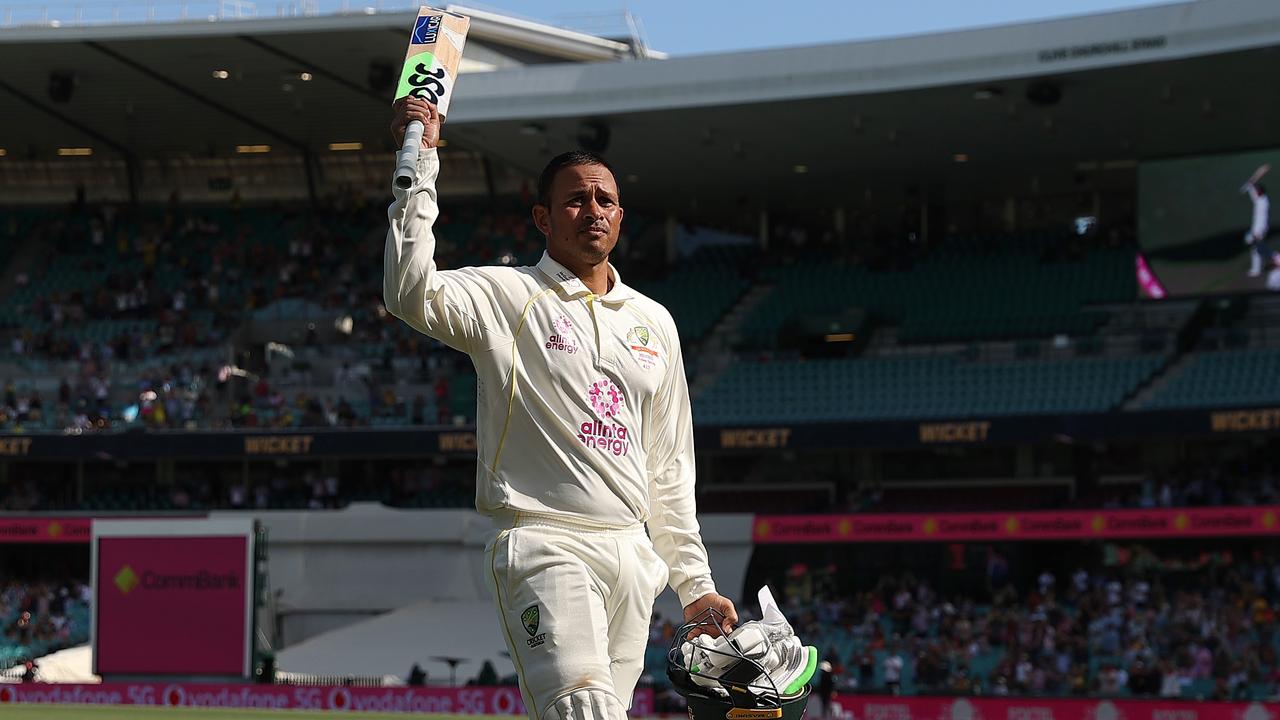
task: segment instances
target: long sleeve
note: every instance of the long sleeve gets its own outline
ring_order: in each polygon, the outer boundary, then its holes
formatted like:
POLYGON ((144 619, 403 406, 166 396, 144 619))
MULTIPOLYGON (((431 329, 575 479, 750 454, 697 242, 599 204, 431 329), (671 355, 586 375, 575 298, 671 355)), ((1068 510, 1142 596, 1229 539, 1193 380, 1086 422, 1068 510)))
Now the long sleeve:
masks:
POLYGON ((435 184, 439 169, 438 152, 433 149, 420 152, 414 186, 406 191, 392 185, 394 200, 388 211, 389 226, 384 249, 384 300, 387 310, 416 329, 458 350, 470 353, 486 349, 509 339, 507 317, 500 304, 492 279, 476 268, 442 271, 437 269, 434 259, 435 240, 432 227, 439 214, 435 184))
POLYGON ((695 469, 692 420, 688 390, 678 338, 673 324, 669 330, 672 341, 669 345, 670 362, 667 367, 667 376, 654 399, 652 414, 652 430, 648 444, 650 515, 648 522, 649 533, 656 550, 670 568, 670 584, 684 607, 715 589, 706 551, 701 538, 695 503, 695 469))

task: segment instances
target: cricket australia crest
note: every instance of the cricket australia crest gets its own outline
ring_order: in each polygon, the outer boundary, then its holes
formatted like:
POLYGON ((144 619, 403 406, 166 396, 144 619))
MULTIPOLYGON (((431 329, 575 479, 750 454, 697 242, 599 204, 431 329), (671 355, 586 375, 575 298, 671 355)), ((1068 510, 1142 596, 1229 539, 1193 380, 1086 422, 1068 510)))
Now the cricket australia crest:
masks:
POLYGON ((545 633, 538 633, 540 622, 540 613, 539 606, 536 604, 530 606, 523 611, 521 615, 521 621, 524 628, 530 637, 526 642, 530 648, 535 648, 545 643, 545 633))
POLYGON ((659 354, 656 350, 649 346, 651 337, 649 328, 645 326, 637 326, 630 329, 626 336, 626 343, 635 361, 645 370, 652 369, 657 363, 659 354))

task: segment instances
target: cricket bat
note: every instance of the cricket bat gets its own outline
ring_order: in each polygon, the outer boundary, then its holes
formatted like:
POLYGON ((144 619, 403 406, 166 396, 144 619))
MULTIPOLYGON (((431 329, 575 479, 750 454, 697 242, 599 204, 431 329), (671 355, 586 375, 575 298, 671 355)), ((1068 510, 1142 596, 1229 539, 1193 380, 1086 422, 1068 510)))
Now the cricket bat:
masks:
MULTIPOLYGON (((442 118, 447 115, 469 27, 469 17, 422 5, 415 21, 395 97, 413 96, 433 102, 442 118)), ((424 126, 420 121, 412 121, 407 127, 402 148, 397 152, 395 178, 396 187, 407 190, 412 187, 424 126)))

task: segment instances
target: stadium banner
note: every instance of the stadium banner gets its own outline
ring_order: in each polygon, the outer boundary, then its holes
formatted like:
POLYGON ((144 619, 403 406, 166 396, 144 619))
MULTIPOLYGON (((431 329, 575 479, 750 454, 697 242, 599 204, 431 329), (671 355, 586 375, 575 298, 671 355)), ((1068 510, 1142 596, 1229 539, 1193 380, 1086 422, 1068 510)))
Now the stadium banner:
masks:
POLYGON ((96 521, 92 524, 91 573, 93 595, 90 632, 94 673, 104 677, 175 676, 219 677, 247 679, 250 675, 253 617, 253 520, 247 519, 96 521))
MULTIPOLYGON (((403 687, 387 688, 340 686, 187 683, 183 682, 106 682, 99 684, 51 684, 39 683, 0 685, 0 703, 126 705, 227 708, 330 710, 359 712, 428 713, 463 715, 526 715, 519 689, 514 686, 488 687, 403 687)), ((654 692, 648 688, 636 689, 630 716, 639 717, 653 715, 654 692)))
MULTIPOLYGON (((768 451, 782 449, 902 448, 927 446, 1048 444, 1125 441, 1159 438, 1206 437, 1225 434, 1264 434, 1280 432, 1280 407, 1224 407, 1187 410, 924 419, 917 421, 823 422, 745 426, 695 425, 695 444, 699 451, 768 451)), ((267 462, 293 458, 418 458, 435 455, 474 459, 477 445, 473 426, 437 427, 384 428, 318 428, 306 431, 217 431, 133 430, 101 434, 0 436, 0 459, 83 461, 90 476, 98 462, 149 462, 163 459, 180 461, 267 462)))
POLYGON ((89 543, 91 530, 91 519, 87 518, 25 517, 0 517, 0 543, 89 543))
POLYGON ((833 696, 831 718, 838 720, 1277 720, 1280 714, 1275 703, 1247 702, 1217 702, 1174 700, 1140 700, 1016 698, 892 697, 852 695, 833 696))
POLYGON ((1177 509, 948 513, 918 514, 873 514, 756 516, 753 526, 753 541, 758 544, 864 542, 1082 540, 1118 538, 1170 538, 1274 535, 1280 533, 1280 506, 1251 506, 1177 509))

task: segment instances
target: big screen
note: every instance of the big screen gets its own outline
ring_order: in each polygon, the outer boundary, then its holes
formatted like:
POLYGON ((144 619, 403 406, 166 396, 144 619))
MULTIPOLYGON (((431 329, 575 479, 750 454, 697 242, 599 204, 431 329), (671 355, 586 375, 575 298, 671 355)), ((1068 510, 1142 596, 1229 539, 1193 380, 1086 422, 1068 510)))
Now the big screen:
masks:
MULTIPOLYGON (((1244 184, 1261 168, 1269 164, 1280 168, 1280 149, 1144 162, 1139 166, 1138 189, 1138 236, 1147 267, 1169 296, 1241 292, 1267 290, 1269 279, 1280 280, 1272 254, 1280 250, 1275 232, 1261 242, 1246 243, 1246 236, 1254 226, 1258 208, 1244 184)), ((1264 188, 1280 179, 1274 171, 1264 174, 1258 183, 1264 188)), ((1270 212, 1262 213, 1270 226, 1270 212)))

